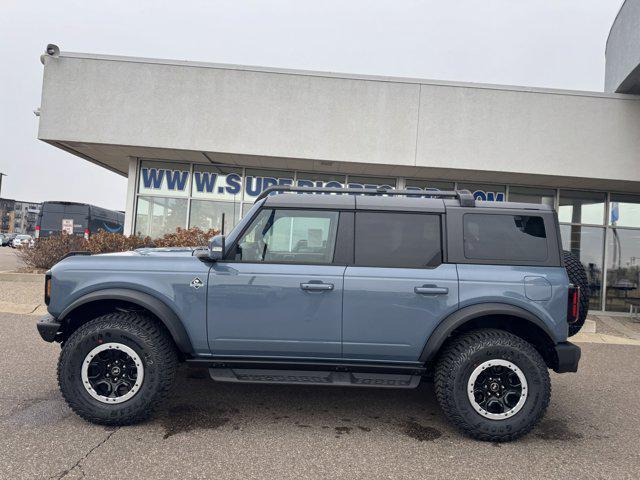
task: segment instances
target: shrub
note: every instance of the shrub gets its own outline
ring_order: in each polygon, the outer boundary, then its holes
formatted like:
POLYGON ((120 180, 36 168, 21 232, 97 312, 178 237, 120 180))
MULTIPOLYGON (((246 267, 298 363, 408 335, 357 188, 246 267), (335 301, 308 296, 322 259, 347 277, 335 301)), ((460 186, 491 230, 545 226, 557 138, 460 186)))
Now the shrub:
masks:
POLYGON ((36 269, 48 269, 63 258, 67 254, 74 251, 87 251, 87 242, 81 237, 63 234, 36 241, 34 247, 23 247, 19 248, 17 254, 21 261, 28 267, 36 269))
POLYGON ((219 230, 212 229, 204 231, 196 227, 186 229, 179 228, 173 233, 167 233, 162 237, 154 241, 155 247, 178 247, 189 246, 193 247, 200 246, 207 246, 210 238, 218 234, 219 230))
POLYGON ((106 232, 100 229, 98 233, 91 236, 89 240, 85 241, 86 245, 86 250, 94 254, 120 252, 132 250, 143 247, 149 247, 153 246, 153 242, 150 237, 132 236, 127 237, 121 234, 106 232))
POLYGON ((57 263, 66 255, 71 252, 89 252, 93 254, 128 251, 144 247, 195 247, 207 245, 210 238, 219 232, 213 229, 205 231, 195 227, 187 229, 178 228, 175 232, 166 234, 161 238, 154 240, 149 237, 144 237, 132 235, 127 237, 121 234, 106 232, 101 230, 86 240, 82 237, 64 234, 38 239, 33 247, 19 248, 17 255, 27 267, 39 270, 47 270, 57 263))

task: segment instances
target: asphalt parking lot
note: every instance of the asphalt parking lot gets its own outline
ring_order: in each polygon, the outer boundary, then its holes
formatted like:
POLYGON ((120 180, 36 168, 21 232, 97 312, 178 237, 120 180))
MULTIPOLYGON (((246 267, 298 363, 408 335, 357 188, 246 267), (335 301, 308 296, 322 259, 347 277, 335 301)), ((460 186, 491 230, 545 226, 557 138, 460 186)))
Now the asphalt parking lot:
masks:
POLYGON ((552 403, 544 421, 526 438, 510 444, 487 444, 464 438, 447 424, 436 403, 430 383, 409 391, 392 390, 219 384, 208 380, 206 370, 182 369, 171 402, 151 420, 141 425, 112 429, 86 423, 68 410, 57 388, 55 372, 59 346, 39 341, 35 328, 37 316, 0 313, 0 378, 0 478, 219 478, 223 479, 390 478, 637 478, 640 465, 638 438, 640 430, 640 390, 637 385, 640 368, 640 346, 583 344, 583 361, 579 374, 552 375, 552 403))

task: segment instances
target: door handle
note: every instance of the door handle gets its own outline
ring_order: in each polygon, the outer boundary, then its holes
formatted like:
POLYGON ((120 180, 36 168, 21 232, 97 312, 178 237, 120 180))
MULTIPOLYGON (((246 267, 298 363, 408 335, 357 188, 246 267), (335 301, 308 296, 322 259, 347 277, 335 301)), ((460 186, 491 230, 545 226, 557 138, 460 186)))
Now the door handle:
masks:
POLYGON ((305 291, 330 291, 334 289, 334 284, 330 283, 314 282, 310 282, 308 283, 301 283, 300 288, 305 291))
POLYGON ((426 295, 444 295, 448 294, 449 290, 447 287, 439 287, 435 285, 425 285, 421 286, 416 286, 413 291, 417 294, 426 295))

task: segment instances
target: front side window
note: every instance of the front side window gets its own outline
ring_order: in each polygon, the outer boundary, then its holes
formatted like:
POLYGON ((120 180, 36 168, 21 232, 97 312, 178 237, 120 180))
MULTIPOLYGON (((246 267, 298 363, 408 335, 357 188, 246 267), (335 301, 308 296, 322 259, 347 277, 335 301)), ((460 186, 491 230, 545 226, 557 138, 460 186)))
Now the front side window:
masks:
POLYGON ((382 212, 357 212, 356 217, 355 240, 355 264, 361 266, 409 268, 424 268, 437 266, 442 262, 440 220, 438 215, 382 212))
POLYGON ((269 262, 329 264, 333 261, 339 213, 334 211, 317 211, 278 209, 263 209, 257 216, 238 242, 235 259, 244 262, 269 262))
POLYGON ((466 259, 491 260, 515 262, 521 261, 532 262, 544 262, 548 257, 548 251, 546 233, 543 217, 537 216, 510 215, 494 214, 464 214, 464 251, 466 259))

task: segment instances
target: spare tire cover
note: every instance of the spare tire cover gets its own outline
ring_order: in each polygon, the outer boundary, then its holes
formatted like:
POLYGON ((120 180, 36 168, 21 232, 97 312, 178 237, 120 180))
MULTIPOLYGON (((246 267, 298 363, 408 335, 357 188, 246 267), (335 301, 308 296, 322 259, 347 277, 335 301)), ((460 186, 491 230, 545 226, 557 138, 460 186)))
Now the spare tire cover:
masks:
POLYGON ((588 278, 584 267, 576 255, 568 251, 563 251, 563 257, 564 265, 571 283, 576 286, 580 287, 579 314, 579 318, 575 323, 569 324, 569 336, 572 336, 579 332, 585 322, 587 316, 589 305, 590 290, 588 278))

